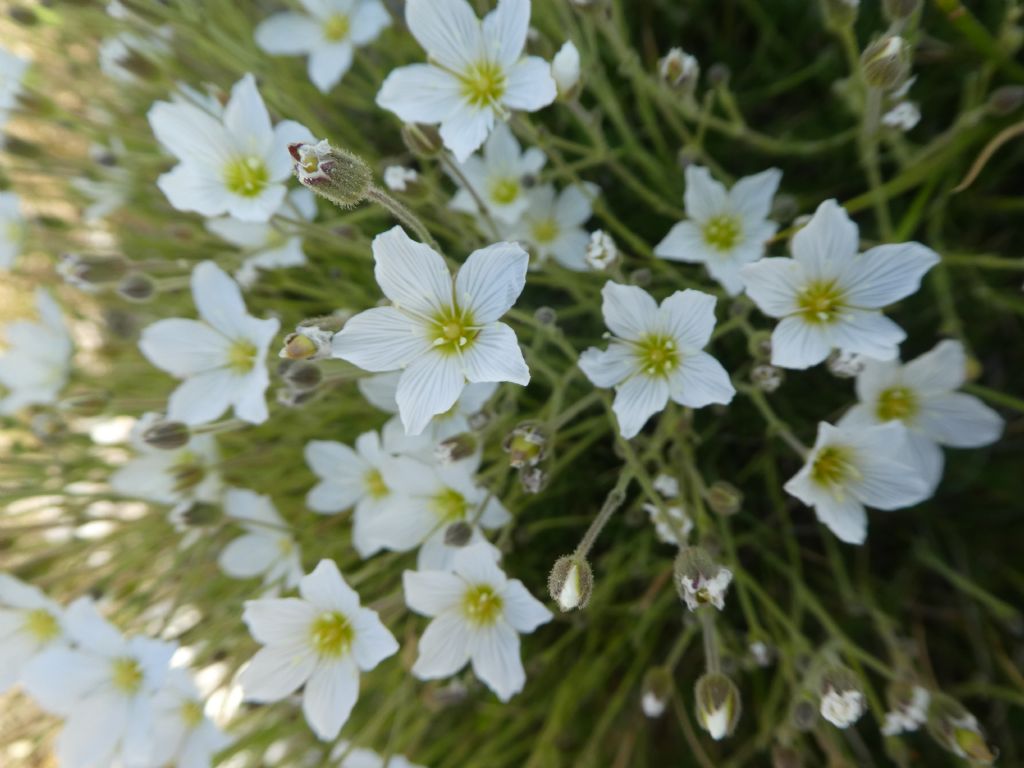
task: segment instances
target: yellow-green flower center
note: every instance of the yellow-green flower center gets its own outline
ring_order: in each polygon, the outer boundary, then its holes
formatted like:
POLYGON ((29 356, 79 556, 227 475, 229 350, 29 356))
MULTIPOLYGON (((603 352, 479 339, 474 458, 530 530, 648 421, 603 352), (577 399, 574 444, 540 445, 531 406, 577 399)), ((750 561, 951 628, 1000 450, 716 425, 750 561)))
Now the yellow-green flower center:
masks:
POLYGON ((883 422, 894 420, 905 421, 916 413, 918 405, 916 396, 911 389, 901 386, 896 386, 885 390, 879 395, 876 410, 876 414, 879 420, 883 422))
POLYGON ((367 493, 374 499, 380 499, 388 496, 390 491, 378 469, 371 469, 364 477, 364 481, 367 493))
POLYGON ((234 194, 245 197, 255 197, 262 193, 269 181, 269 173, 264 161, 258 157, 243 157, 234 159, 228 163, 224 170, 224 183, 228 190, 234 194))
POLYGON ((341 613, 336 611, 322 614, 314 621, 311 627, 311 640, 313 647, 320 656, 339 657, 347 653, 351 646, 354 635, 353 628, 347 617, 341 613))
POLYGON ((24 629, 38 642, 42 644, 51 641, 60 635, 60 625, 56 618, 47 610, 41 608, 30 611, 26 614, 24 622, 24 629))
POLYGON ((495 179, 490 186, 491 197, 497 204, 506 205, 515 201, 520 193, 520 185, 517 179, 511 178, 495 179))
POLYGON ((470 622, 482 626, 493 624, 501 616, 503 604, 501 596, 497 594, 491 586, 484 584, 469 588, 464 596, 462 606, 464 615, 470 622))
POLYGON ((293 553, 295 546, 294 542, 288 536, 283 536, 277 539, 277 543, 278 549, 282 556, 287 556, 293 553))
POLYGON ((558 223, 554 218, 546 218, 535 222, 532 227, 532 236, 535 243, 540 244, 546 244, 551 242, 556 239, 559 234, 560 230, 558 223))
POLYGON ((796 301, 799 313, 808 323, 831 323, 836 320, 844 305, 844 298, 843 294, 834 281, 816 281, 807 285, 798 295, 796 301))
POLYGON ((199 725, 204 720, 204 711, 201 703, 196 701, 188 701, 183 703, 180 709, 180 717, 188 729, 193 729, 199 725))
POLYGON ((852 461, 852 453, 848 448, 833 445, 822 448, 814 458, 811 470, 811 478, 816 484, 834 489, 843 485, 847 481, 854 478, 859 474, 852 461))
POLYGON ((347 38, 350 32, 350 20, 348 15, 337 13, 330 16, 323 24, 323 33, 325 38, 329 41, 334 42, 338 42, 347 38))
POLYGON ((114 659, 111 677, 114 687, 124 694, 133 695, 138 692, 141 687, 143 679, 143 673, 137 661, 131 658, 125 658, 114 659))
POLYGON ((244 374, 250 372, 254 366, 257 353, 257 349, 255 345, 248 341, 244 340, 234 340, 228 350, 227 365, 232 371, 238 374, 244 374))
POLYGON ((677 368, 680 362, 680 353, 673 338, 657 334, 652 334, 636 342, 636 353, 641 371, 650 376, 667 376, 677 368))
POLYGON ((472 316, 467 312, 461 310, 457 308, 446 309, 434 318, 435 326, 433 344, 439 351, 450 354, 458 353, 467 347, 475 339, 479 332, 479 328, 475 327, 472 316))
POLYGON ((737 216, 726 214, 720 214, 707 220, 703 228, 704 239, 707 244, 719 251, 727 251, 736 246, 741 236, 741 223, 737 216))
POLYGON ((474 107, 497 106, 500 102, 505 93, 507 84, 505 75, 499 64, 484 60, 477 63, 460 76, 463 97, 474 107))
POLYGON ((432 498, 431 505, 435 514, 442 523, 450 523, 465 519, 469 506, 464 496, 454 489, 447 488, 432 498))

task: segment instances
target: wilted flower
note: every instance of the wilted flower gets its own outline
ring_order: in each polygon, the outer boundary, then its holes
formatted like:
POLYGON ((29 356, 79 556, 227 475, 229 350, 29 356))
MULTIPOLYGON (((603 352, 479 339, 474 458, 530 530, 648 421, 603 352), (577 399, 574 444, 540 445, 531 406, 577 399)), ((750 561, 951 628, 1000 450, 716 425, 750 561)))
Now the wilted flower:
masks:
POLYGON ((695 57, 686 53, 680 48, 676 47, 671 49, 659 62, 659 74, 662 80, 671 87, 685 92, 692 93, 696 87, 700 72, 699 63, 695 57))
POLYGON ((698 547, 682 547, 675 560, 675 576, 677 588, 688 609, 693 612, 703 605, 712 605, 720 611, 724 608, 725 596, 733 577, 732 572, 714 561, 705 549, 698 547))
POLYGON ((603 230, 597 230, 590 234, 590 241, 587 247, 585 259, 588 265, 593 269, 599 271, 607 269, 617 262, 619 255, 618 247, 614 239, 603 230))

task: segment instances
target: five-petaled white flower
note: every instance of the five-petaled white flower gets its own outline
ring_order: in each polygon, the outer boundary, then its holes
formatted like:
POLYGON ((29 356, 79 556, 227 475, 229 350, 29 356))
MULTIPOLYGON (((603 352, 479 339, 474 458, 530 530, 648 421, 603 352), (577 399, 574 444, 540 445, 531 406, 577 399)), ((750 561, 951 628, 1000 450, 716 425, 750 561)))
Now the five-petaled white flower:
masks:
POLYGON ((19 197, 11 192, 0 192, 0 270, 9 270, 13 265, 22 248, 25 235, 25 224, 19 197))
POLYGON ((549 64, 539 57, 523 56, 531 12, 530 0, 499 0, 496 9, 480 22, 467 0, 407 0, 406 21, 410 31, 427 53, 431 63, 406 66, 390 72, 377 97, 377 103, 409 123, 440 124, 441 138, 460 163, 482 145, 498 119, 504 119, 511 110, 535 111, 554 102, 557 91, 549 64))
POLYGON ((876 426, 843 428, 820 422, 816 442, 802 469, 784 485, 786 491, 814 509, 819 520, 845 543, 862 544, 866 538, 867 526, 866 506, 883 510, 892 510, 915 505, 930 495, 930 488, 913 461, 905 427, 896 421, 876 426))
POLYGON ((65 718, 64 727, 56 741, 57 762, 66 768, 98 768, 115 765, 136 766, 152 765, 155 758, 153 736, 154 697, 166 678, 174 646, 144 637, 125 638, 101 616, 91 600, 83 597, 68 606, 64 613, 64 626, 74 646, 52 648, 36 656, 24 670, 23 682, 26 690, 45 711, 65 718))
POLYGON ((474 673, 504 702, 523 689, 526 674, 520 656, 519 633, 529 633, 552 618, 551 612, 530 594, 521 581, 508 579, 496 562, 494 550, 477 544, 463 548, 454 557, 452 572, 436 571, 403 572, 403 583, 406 601, 413 611, 433 618, 419 641, 418 657, 411 671, 420 679, 437 679, 453 675, 471 661, 474 673))
POLYGON ((824 361, 833 348, 881 360, 894 359, 906 334, 899 326, 882 314, 881 309, 916 292, 925 273, 940 260, 934 251, 918 243, 886 244, 858 254, 858 228, 834 199, 821 204, 809 223, 792 238, 792 258, 768 258, 742 268, 747 293, 767 316, 781 318, 772 335, 772 365, 802 370, 824 361))
POLYGON ((211 768, 215 754, 229 745, 230 740, 205 713, 204 703, 192 678, 184 669, 172 668, 154 699, 154 713, 155 719, 153 736, 154 752, 159 758, 161 765, 173 765, 179 768, 211 768))
POLYGON ((783 173, 777 169, 771 169, 739 180, 728 190, 719 182, 713 179, 707 168, 690 165, 686 170, 685 207, 688 219, 675 225, 655 249, 655 254, 663 259, 704 264, 710 275, 722 285, 730 295, 738 295, 745 285, 740 273, 743 265, 756 261, 763 256, 766 243, 776 232, 777 224, 767 218, 783 173))
POLYGON ((412 241, 400 226, 374 238, 375 277, 392 306, 369 309, 351 318, 333 339, 333 355, 374 373, 403 369, 396 393, 400 416, 408 434, 421 434, 433 416, 444 413, 455 404, 468 382, 510 382, 527 385, 530 375, 513 329, 498 320, 512 307, 524 287, 529 256, 513 243, 499 243, 472 253, 454 279, 442 257, 426 245, 412 241))
POLYGON ((169 397, 167 416, 193 426, 215 420, 231 406, 237 418, 252 423, 263 423, 269 416, 264 394, 270 383, 265 358, 270 343, 279 329, 278 319, 257 319, 248 314, 238 284, 212 262, 206 261, 194 267, 191 278, 192 295, 201 320, 174 318, 159 320, 143 330, 139 344, 141 351, 152 364, 184 381, 169 397))
POLYGON ((246 602, 243 617, 253 637, 264 646, 242 672, 239 680, 247 700, 261 702, 279 702, 304 685, 303 710, 308 723, 319 738, 326 741, 335 739, 358 699, 360 670, 369 671, 398 650, 398 644, 373 610, 361 606, 358 594, 348 586, 332 560, 322 560, 313 572, 303 577, 299 584, 300 598, 265 599, 246 602))
POLYGON ((972 448, 988 445, 998 440, 1003 431, 1004 420, 976 397, 956 391, 966 380, 967 359, 963 346, 959 341, 945 340, 928 352, 909 362, 867 360, 856 382, 859 403, 851 408, 837 424, 841 427, 868 426, 894 420, 902 422, 908 429, 909 458, 913 459, 933 493, 941 479, 944 465, 943 445, 958 448, 972 448))
POLYGON ((390 23, 390 17, 381 0, 299 0, 307 13, 283 12, 275 14, 262 22, 255 31, 256 42, 265 52, 278 55, 308 55, 308 74, 314 85, 323 93, 330 91, 350 69, 355 48, 371 44, 390 23))
POLYGON ((676 292, 658 305, 648 293, 639 287, 622 285, 609 281, 602 290, 604 319, 613 336, 606 351, 591 347, 580 356, 579 365, 594 385, 605 388, 613 387, 617 389, 613 407, 623 437, 633 438, 652 415, 664 409, 669 399, 687 407, 698 408, 715 403, 728 405, 735 393, 728 374, 717 360, 701 350, 708 344, 716 321, 714 312, 715 298, 702 292, 689 289, 676 292))
POLYGON ((8 390, 0 401, 0 414, 12 414, 29 405, 53 404, 69 379, 73 345, 59 307, 52 297, 43 288, 37 288, 35 295, 39 321, 16 321, 8 324, 3 330, 8 347, 0 356, 0 385, 8 390))
POLYGON ((303 576, 299 547, 292 536, 289 526, 281 517, 268 496, 258 494, 250 490, 233 488, 226 492, 224 500, 224 514, 246 532, 229 543, 220 554, 218 561, 222 570, 232 578, 245 579, 261 576, 270 593, 282 587, 294 587, 303 576))
POLYGON ((586 259, 591 236, 583 226, 592 215, 592 200, 599 192, 598 186, 586 182, 583 186, 569 186, 557 195, 553 185, 548 184, 533 188, 527 193, 528 205, 520 220, 507 228, 507 237, 528 244, 534 259, 531 266, 535 268, 552 258, 563 267, 576 271, 585 271, 591 268, 586 259))
POLYGON ((63 609, 47 597, 37 588, 0 572, 0 694, 4 694, 19 679, 27 664, 38 654, 50 648, 67 646, 68 642, 64 628, 63 609))
POLYGON ((496 125, 483 147, 482 156, 473 155, 459 164, 459 169, 473 190, 465 188, 458 177, 453 178, 460 187, 449 206, 458 211, 473 214, 480 213, 474 192, 482 200, 491 216, 498 221, 510 225, 517 222, 530 204, 527 194, 528 180, 539 172, 546 162, 546 157, 542 151, 536 148, 529 148, 524 151, 506 124, 496 125))
POLYGON ((175 209, 196 212, 208 217, 226 214, 245 221, 267 221, 283 202, 287 191, 285 181, 291 176, 292 162, 287 147, 292 143, 312 140, 312 136, 306 128, 292 121, 283 121, 272 127, 269 115, 250 73, 232 87, 231 97, 221 115, 214 115, 188 101, 158 102, 148 111, 149 122, 159 142, 180 160, 179 165, 159 178, 158 185, 175 209))

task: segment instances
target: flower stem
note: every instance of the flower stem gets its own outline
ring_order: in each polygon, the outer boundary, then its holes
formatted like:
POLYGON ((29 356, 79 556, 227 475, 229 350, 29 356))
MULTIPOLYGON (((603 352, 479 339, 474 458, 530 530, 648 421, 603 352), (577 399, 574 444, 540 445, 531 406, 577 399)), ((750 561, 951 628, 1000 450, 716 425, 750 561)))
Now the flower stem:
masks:
POLYGON ((382 206, 404 225, 413 231, 420 241, 428 245, 438 253, 443 254, 442 249, 426 227, 407 207, 378 187, 371 186, 367 192, 368 199, 382 206))

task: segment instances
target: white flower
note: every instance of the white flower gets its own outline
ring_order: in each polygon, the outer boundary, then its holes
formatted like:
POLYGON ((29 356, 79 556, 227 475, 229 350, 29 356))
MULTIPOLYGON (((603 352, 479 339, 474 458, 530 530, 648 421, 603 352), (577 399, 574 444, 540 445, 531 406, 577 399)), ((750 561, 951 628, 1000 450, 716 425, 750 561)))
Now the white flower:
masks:
MULTIPOLYGON (((301 231, 294 229, 295 225, 245 221, 231 217, 223 217, 206 221, 207 229, 228 242, 246 252, 242 265, 233 275, 243 288, 250 288, 258 279, 261 271, 300 266, 306 263, 301 231)), ((291 219, 308 222, 315 218, 317 210, 315 196, 310 190, 300 187, 289 192, 281 208, 276 213, 291 219)))
POLYGON ((350 69, 355 48, 371 44, 392 21, 381 0, 299 0, 307 13, 285 12, 275 14, 262 22, 255 31, 256 42, 266 52, 277 55, 308 55, 308 74, 315 86, 323 93, 329 92, 350 69))
POLYGON ((916 292, 925 273, 940 260, 935 252, 918 243, 880 245, 858 255, 858 228, 834 200, 822 202, 810 222, 792 237, 792 258, 768 258, 742 268, 747 293, 767 316, 781 318, 772 335, 772 365, 803 370, 825 360, 832 349, 861 354, 877 359, 893 359, 906 335, 901 328, 882 314, 881 309, 916 292))
POLYGON ((532 267, 538 267, 552 257, 562 266, 573 271, 584 271, 589 269, 586 258, 590 235, 583 226, 592 216, 591 200, 600 193, 596 185, 586 183, 582 186, 570 186, 557 195, 553 185, 547 184, 533 188, 527 194, 528 206, 517 223, 507 228, 507 236, 528 245, 534 258, 532 267))
POLYGON ((558 95, 563 98, 571 98, 575 92, 580 80, 580 53, 572 41, 566 41, 553 59, 551 65, 551 73, 557 87, 558 95))
POLYGON ((865 698, 862 692, 854 689, 840 691, 830 687, 821 698, 820 705, 820 712, 823 718, 840 729, 844 729, 856 722, 865 711, 865 698))
POLYGON ((230 740, 205 713, 204 703, 194 682, 184 669, 170 669, 163 686, 154 699, 154 753, 160 757, 160 765, 172 764, 180 768, 211 768, 214 754, 229 746, 230 740))
POLYGON ((667 698, 659 696, 655 691, 646 691, 642 694, 641 703, 641 707, 645 716, 653 719, 661 717, 664 712, 668 702, 667 698))
POLYGON ((341 740, 331 752, 330 760, 338 762, 332 763, 338 768, 424 768, 413 763, 401 755, 392 755, 386 761, 379 755, 371 750, 354 747, 347 741, 341 740))
POLYGON ((480 213, 474 193, 482 200, 491 216, 497 221, 509 225, 516 224, 531 203, 527 195, 529 181, 539 172, 546 162, 546 156, 540 149, 531 147, 524 151, 507 125, 498 123, 488 138, 480 156, 474 155, 457 164, 460 172, 472 188, 472 192, 464 187, 457 175, 452 178, 460 187, 449 206, 455 210, 472 214, 480 213))
POLYGON ((688 219, 675 225, 654 250, 657 256, 670 260, 704 264, 710 275, 722 285, 730 295, 738 295, 745 285, 739 270, 745 265, 757 261, 763 256, 766 243, 775 233, 778 225, 767 218, 782 176, 782 172, 774 168, 737 181, 730 190, 712 178, 707 168, 690 166, 686 170, 685 207, 688 219))
POLYGON ((351 318, 333 340, 333 355, 374 373, 403 369, 396 394, 401 419, 409 435, 421 434, 433 416, 450 410, 469 383, 507 381, 527 385, 530 375, 513 329, 498 320, 512 307, 524 287, 528 255, 513 243, 499 243, 472 253, 454 279, 442 257, 426 245, 415 242, 398 226, 374 239, 375 277, 392 306, 369 309, 351 318))
POLYGON ((403 584, 406 600, 411 610, 433 618, 419 641, 418 657, 412 671, 417 678, 425 680, 452 676, 471 661, 475 675, 504 702, 523 689, 526 674, 520 658, 519 633, 529 633, 552 618, 550 611, 531 595, 521 581, 508 579, 496 562, 494 553, 478 545, 464 547, 455 555, 452 572, 433 571, 403 572, 403 584))
POLYGON ((21 209, 20 197, 11 192, 0 192, 0 270, 9 270, 13 265, 22 248, 25 235, 25 222, 21 209))
POLYGON ((665 498, 676 498, 680 492, 679 479, 667 474, 662 473, 656 476, 652 484, 654 489, 665 498))
MULTIPOLYGON (((470 418, 481 411, 497 390, 498 385, 494 382, 468 384, 460 395, 455 404, 447 411, 432 418, 423 434, 427 439, 423 447, 432 452, 436 444, 450 437, 471 431, 470 418)), ((396 398, 401 372, 397 371, 365 377, 358 380, 357 385, 363 396, 374 406, 388 413, 398 414, 398 406, 396 398)))
POLYGON ((927 722, 931 695, 928 690, 920 686, 913 686, 910 701, 901 702, 896 709, 885 713, 885 718, 881 731, 884 736, 894 736, 906 732, 914 732, 927 722))
POLYGON ((215 436, 208 434, 192 434, 185 446, 172 450, 159 449, 147 444, 142 438, 143 433, 162 418, 157 414, 149 413, 138 420, 131 432, 131 443, 138 455, 112 474, 109 483, 115 492, 124 496, 138 498, 163 504, 174 504, 198 502, 212 503, 219 500, 224 487, 217 467, 220 459, 215 436))
POLYGON ((613 406, 623 438, 633 438, 652 415, 664 409, 669 399, 687 407, 698 408, 714 403, 729 404, 735 392, 727 373, 717 360, 702 350, 710 340, 715 323, 715 298, 698 290, 677 291, 658 305, 648 293, 639 287, 622 285, 609 281, 602 290, 604 319, 612 335, 609 347, 604 351, 591 347, 580 356, 579 365, 593 384, 599 387, 616 387, 616 394, 613 406))
POLYGON ((153 739, 153 697, 164 682, 174 649, 172 645, 142 637, 125 638, 99 614, 91 600, 83 598, 72 603, 65 611, 65 628, 75 648, 52 648, 40 654, 25 668, 23 681, 26 690, 45 711, 65 718, 64 726, 56 741, 56 761, 64 768, 105 768, 116 765, 137 766, 150 765, 155 757, 153 739))
POLYGON ((192 295, 201 320, 174 318, 157 321, 143 330, 139 345, 146 358, 156 367, 184 380, 170 396, 167 416, 192 426, 216 420, 230 407, 237 418, 252 423, 262 423, 269 417, 264 395, 270 381, 265 362, 267 348, 280 328, 278 319, 257 319, 248 314, 239 286, 213 262, 205 261, 194 267, 191 278, 192 295))
POLYGON ((547 62, 537 57, 523 55, 530 18, 530 0, 499 0, 497 7, 481 23, 467 0, 407 0, 405 16, 409 30, 428 54, 430 63, 403 67, 390 72, 377 97, 378 105, 395 113, 406 123, 440 124, 440 134, 445 144, 460 162, 481 146, 498 119, 505 119, 510 110, 536 111, 555 100, 557 90, 547 62))
POLYGON ((912 130, 919 122, 921 118, 921 113, 919 108, 915 103, 908 101, 901 101, 882 116, 881 120, 882 124, 899 130, 905 132, 912 130))
POLYGON ((301 598, 267 599, 246 602, 243 617, 253 637, 264 645, 241 674, 239 680, 248 701, 275 702, 284 699, 304 684, 303 709, 307 721, 317 736, 324 741, 334 740, 347 720, 358 697, 360 670, 369 671, 398 650, 398 644, 373 610, 361 607, 358 594, 348 586, 332 560, 322 560, 315 570, 301 579, 299 586, 301 598))
POLYGON ((391 191, 402 192, 407 191, 409 187, 417 182, 419 178, 419 174, 415 169, 397 165, 391 165, 384 170, 383 177, 384 183, 391 191))
POLYGON ((802 469, 784 485, 786 491, 814 509, 819 520, 845 543, 862 544, 866 538, 867 526, 866 506, 884 510, 892 510, 915 505, 930 495, 928 484, 912 461, 906 428, 897 422, 867 427, 837 427, 820 422, 816 442, 802 469))
POLYGON ((65 647, 68 643, 64 627, 63 610, 59 605, 45 596, 38 588, 20 581, 9 575, 0 572, 0 694, 6 693, 10 687, 18 681, 27 663, 40 653, 52 648, 65 647))
POLYGON ((22 90, 22 81, 29 64, 29 62, 0 47, 0 130, 5 126, 22 90))
POLYGON ((174 169, 160 177, 158 185, 175 209, 196 212, 208 217, 226 214, 245 221, 267 221, 283 202, 287 191, 285 182, 291 175, 292 161, 287 149, 290 143, 313 140, 306 128, 292 121, 284 121, 273 127, 252 75, 248 74, 233 87, 230 99, 221 115, 212 114, 190 102, 157 102, 148 113, 149 122, 159 142, 181 161, 174 169))
POLYGON ((17 321, 7 324, 3 332, 8 347, 0 357, 0 385, 8 390, 0 401, 0 414, 12 414, 29 405, 42 405, 55 403, 69 377, 73 345, 58 305, 44 289, 37 287, 35 295, 39 321, 17 321))
POLYGON ((642 507, 648 514, 655 528, 656 534, 659 540, 668 544, 681 545, 676 531, 683 535, 685 541, 694 526, 693 522, 681 506, 667 506, 663 515, 655 504, 645 503, 642 507))
POLYGON ((687 607, 691 611, 695 611, 703 605, 710 604, 719 610, 723 610, 725 597, 733 577, 731 570, 727 568, 719 566, 713 576, 709 576, 702 573, 684 575, 680 578, 679 583, 682 589, 682 596, 687 607))
POLYGON ((281 518, 269 497, 244 489, 228 489, 224 499, 224 510, 227 518, 236 522, 246 533, 230 542, 220 554, 218 562, 222 570, 232 578, 245 579, 262 576, 263 584, 272 590, 284 586, 289 588, 295 586, 303 576, 299 549, 286 522, 281 518))
POLYGON ((885 362, 867 360, 855 384, 859 403, 851 408, 837 424, 841 427, 863 427, 895 420, 906 425, 909 453, 905 458, 914 464, 928 484, 929 493, 934 491, 942 477, 944 459, 941 447, 971 448, 989 445, 1000 438, 1004 425, 1003 418, 976 397, 956 391, 965 382, 967 361, 963 345, 957 340, 944 340, 929 352, 903 365, 897 360, 885 362))
POLYGON ((603 230, 596 230, 591 234, 585 257, 586 262, 589 267, 598 271, 607 269, 617 261, 619 253, 615 240, 603 230))
POLYGON ((699 61, 695 57, 686 53, 682 48, 672 47, 666 55, 659 60, 659 75, 667 84, 674 88, 693 90, 696 86, 700 71, 699 61))

